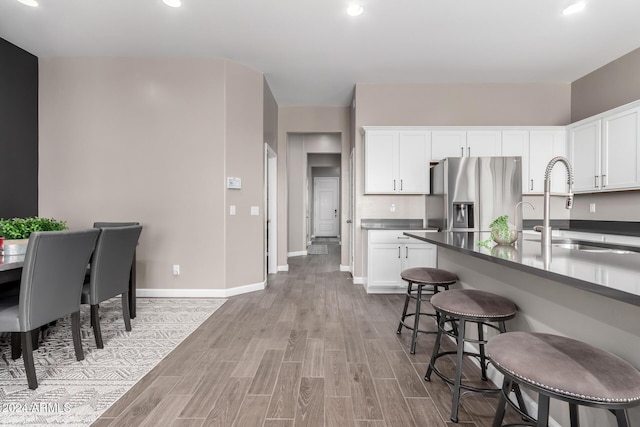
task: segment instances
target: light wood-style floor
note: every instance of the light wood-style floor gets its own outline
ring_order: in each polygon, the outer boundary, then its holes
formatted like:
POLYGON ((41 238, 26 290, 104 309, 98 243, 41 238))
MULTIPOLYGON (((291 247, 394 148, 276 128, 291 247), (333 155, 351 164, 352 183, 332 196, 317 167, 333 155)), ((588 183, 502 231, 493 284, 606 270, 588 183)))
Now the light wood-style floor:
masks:
MULTIPOLYGON (((348 273, 339 272, 339 245, 329 245, 329 254, 289 258, 290 272, 270 276, 267 290, 233 297, 95 422, 93 426, 237 426, 241 427, 332 426, 342 427, 441 426, 479 427, 491 425, 497 399, 473 393, 463 396, 458 425, 449 421, 451 395, 448 386, 433 374, 431 383, 423 380, 434 339, 432 335, 420 335, 416 355, 409 355, 410 330, 397 335, 396 330, 404 299, 404 295, 366 295, 361 285, 354 285, 348 273)), ((443 360, 443 370, 451 372, 453 364, 443 360)), ((476 369, 471 363, 465 369, 476 369)))

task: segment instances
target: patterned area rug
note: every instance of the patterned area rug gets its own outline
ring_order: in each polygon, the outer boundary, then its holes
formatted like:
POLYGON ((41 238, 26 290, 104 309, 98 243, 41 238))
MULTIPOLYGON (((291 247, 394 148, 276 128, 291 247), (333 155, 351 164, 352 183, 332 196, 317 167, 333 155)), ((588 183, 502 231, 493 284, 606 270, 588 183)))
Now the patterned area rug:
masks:
POLYGON ((307 247, 307 254, 310 255, 323 255, 328 254, 328 249, 327 245, 319 245, 313 244, 307 247))
POLYGON ((137 317, 132 320, 132 332, 125 332, 119 297, 101 303, 100 310, 104 349, 97 350, 92 330, 89 325, 89 307, 83 305, 81 315, 82 340, 85 359, 79 362, 75 357, 70 330, 70 316, 66 317, 46 332, 38 350, 33 352, 39 386, 35 391, 28 388, 22 358, 11 360, 10 334, 0 334, 0 425, 45 425, 88 426, 220 307, 227 300, 221 299, 189 299, 137 298, 137 317))

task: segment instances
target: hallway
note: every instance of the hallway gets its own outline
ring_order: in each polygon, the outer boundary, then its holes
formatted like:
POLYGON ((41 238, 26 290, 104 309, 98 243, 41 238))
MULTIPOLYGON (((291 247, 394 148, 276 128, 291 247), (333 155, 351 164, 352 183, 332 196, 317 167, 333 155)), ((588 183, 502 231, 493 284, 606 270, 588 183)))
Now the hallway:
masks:
MULTIPOLYGON (((180 426, 259 426, 270 427, 301 426, 403 426, 455 426, 449 420, 451 395, 448 387, 435 376, 431 383, 423 380, 433 341, 433 335, 420 335, 415 356, 408 353, 410 334, 406 331, 400 337, 395 333, 405 295, 367 295, 361 286, 353 284, 348 273, 339 272, 340 245, 327 241, 328 255, 312 255, 289 258, 290 272, 270 276, 267 290, 233 297, 94 424, 98 426, 156 424, 180 426)), ((471 394, 462 398, 459 427, 491 426, 495 399, 471 394)))

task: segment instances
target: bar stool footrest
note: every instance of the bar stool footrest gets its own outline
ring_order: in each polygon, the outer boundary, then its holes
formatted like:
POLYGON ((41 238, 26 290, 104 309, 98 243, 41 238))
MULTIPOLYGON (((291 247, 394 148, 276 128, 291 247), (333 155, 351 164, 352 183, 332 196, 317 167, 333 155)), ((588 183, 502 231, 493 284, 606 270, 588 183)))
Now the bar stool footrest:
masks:
MULTIPOLYGON (((435 362, 436 362, 438 358, 449 355, 457 355, 457 351, 445 351, 437 354, 433 365, 431 368, 432 372, 436 374, 439 377, 445 382, 451 386, 455 385, 455 381, 441 373, 437 367, 435 362)), ((459 388, 470 391, 489 394, 492 393, 497 393, 501 392, 501 388, 497 387, 491 387, 483 388, 472 386, 467 384, 461 383, 459 388)), ((463 352, 463 356, 471 357, 480 358, 480 354, 469 352, 463 352)), ((425 376, 425 377, 426 382, 431 380, 425 376)))

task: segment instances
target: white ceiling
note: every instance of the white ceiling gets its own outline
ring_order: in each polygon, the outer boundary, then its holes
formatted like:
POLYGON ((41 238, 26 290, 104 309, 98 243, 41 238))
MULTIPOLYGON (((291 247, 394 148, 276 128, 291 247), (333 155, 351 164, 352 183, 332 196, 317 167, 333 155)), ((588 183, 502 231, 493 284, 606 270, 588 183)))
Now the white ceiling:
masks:
POLYGON ((167 8, 160 0, 39 0, 40 6, 32 9, 13 0, 0 0, 0 36, 40 57, 63 56, 104 56, 223 57, 244 64, 264 73, 279 105, 349 105, 355 83, 503 82, 571 82, 640 46, 640 0, 585 0, 588 6, 582 14, 565 17, 560 13, 572 0, 361 0, 366 12, 356 19, 345 14, 348 0, 184 0, 180 9, 167 8))

